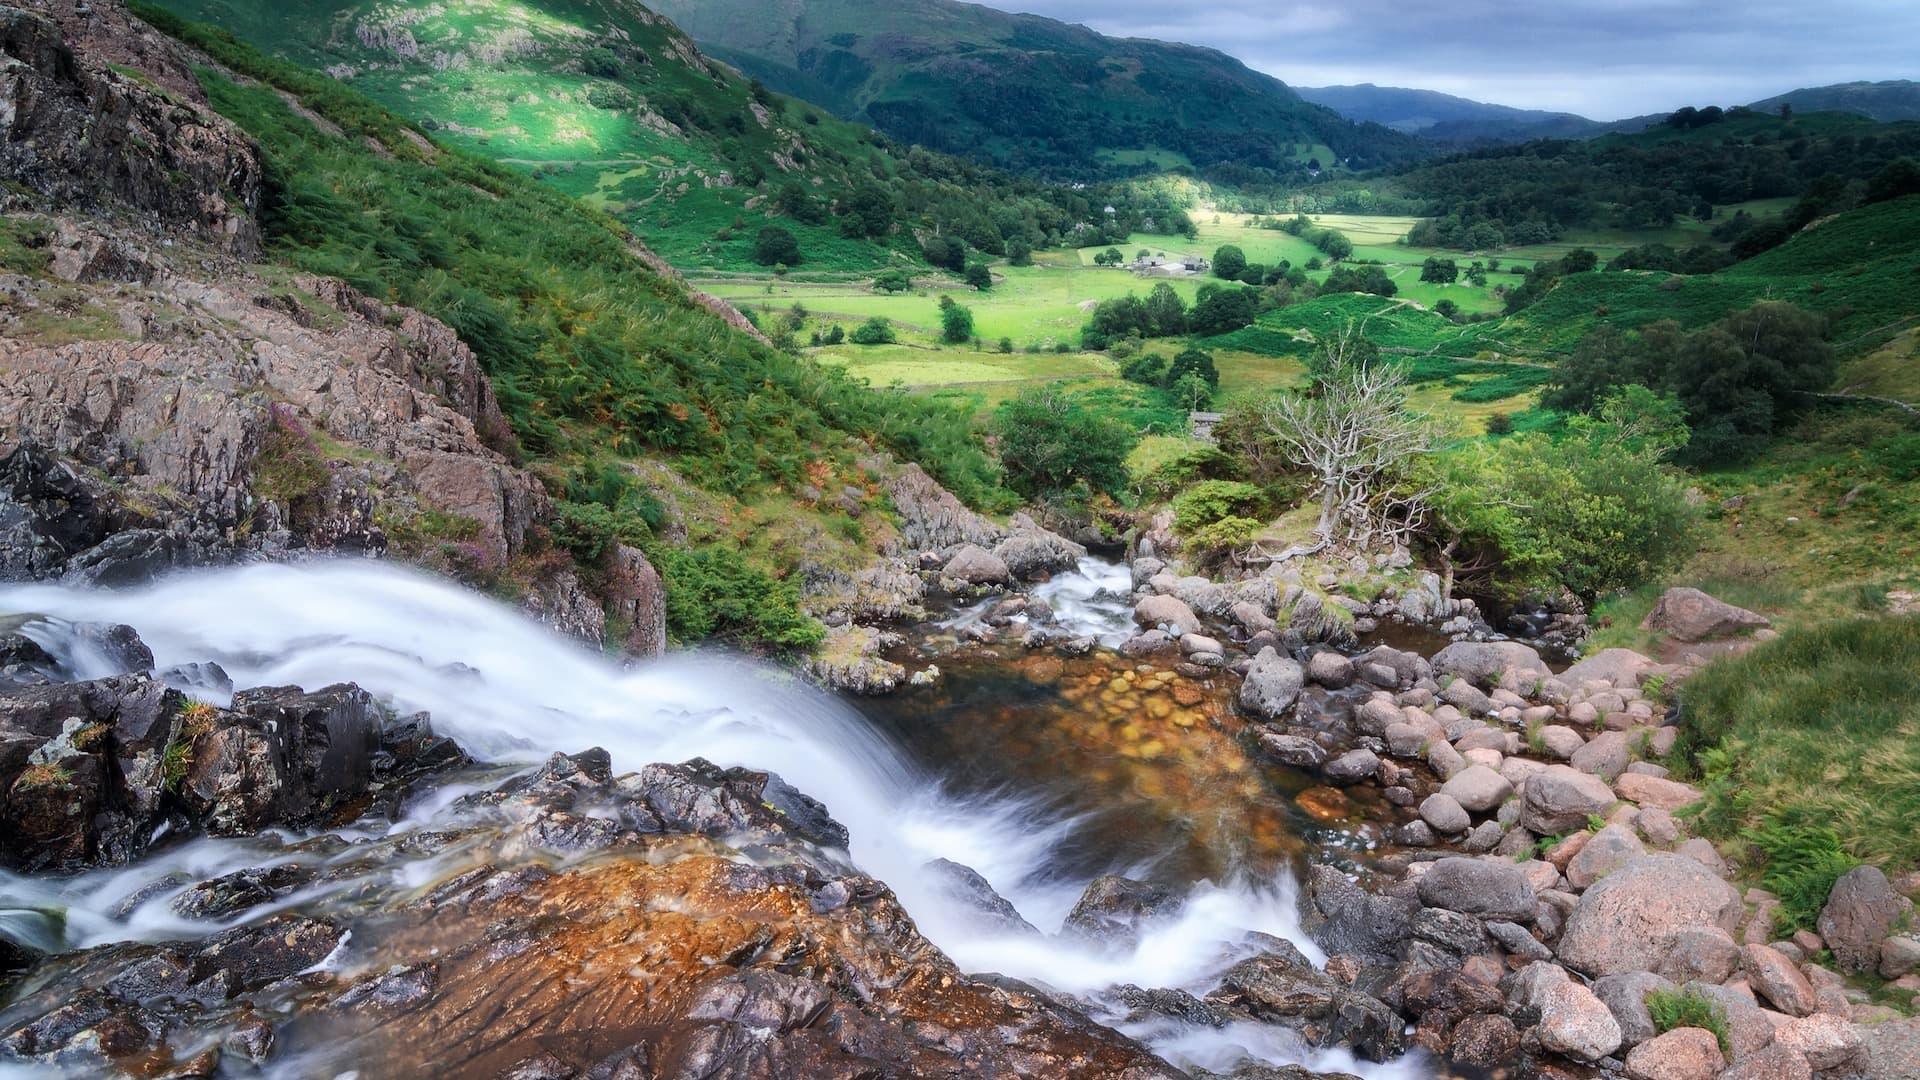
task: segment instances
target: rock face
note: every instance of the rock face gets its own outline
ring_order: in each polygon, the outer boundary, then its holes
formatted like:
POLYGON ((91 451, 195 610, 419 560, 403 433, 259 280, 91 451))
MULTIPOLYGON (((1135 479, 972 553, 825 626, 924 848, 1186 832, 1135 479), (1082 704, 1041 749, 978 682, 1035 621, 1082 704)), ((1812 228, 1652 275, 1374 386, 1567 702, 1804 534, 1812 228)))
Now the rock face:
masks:
MULTIPOLYGON (((246 836, 268 827, 303 828, 327 824, 359 812, 387 763, 375 761, 383 746, 384 714, 365 691, 344 684, 308 694, 289 688, 241 691, 230 710, 191 704, 178 692, 145 675, 124 675, 107 679, 0 690, 0 818, 0 858, 14 868, 59 872, 97 865, 121 865, 140 855, 164 821, 218 835, 246 836)), ((433 741, 415 730, 404 739, 433 741)))
POLYGON ((221 1042, 236 1060, 293 1059, 324 1076, 377 1061, 381 1076, 899 1076, 1030 1075, 1176 1080, 1183 1075, 1135 1043, 1017 980, 966 976, 923 938, 887 887, 850 869, 830 850, 847 836, 822 808, 768 774, 695 763, 651 765, 617 778, 604 750, 554 756, 544 767, 469 797, 433 831, 316 852, 382 923, 373 957, 334 953, 349 928, 331 921, 284 914, 198 941, 112 945, 45 964, 31 992, 12 1001, 0 1030, 0 1052, 94 1074, 161 1067, 190 1076, 186 1056, 221 1042), (428 852, 478 842, 490 859, 456 862, 438 882, 395 886, 391 864, 401 846, 428 852), (524 1008, 531 994, 551 1007, 524 1008))
POLYGON ((1689 926, 1714 926, 1732 932, 1744 910, 1739 893, 1700 864, 1682 856, 1651 853, 1614 871, 1584 893, 1568 918, 1556 951, 1563 963, 1594 978, 1655 969, 1661 958, 1661 943, 1672 931, 1689 926))
POLYGON ((0 8, 0 48, 11 61, 0 76, 0 99, 11 103, 0 117, 0 178, 29 188, 57 206, 91 209, 128 207, 168 225, 189 227, 245 256, 258 249, 258 231, 252 216, 259 204, 264 170, 255 146, 232 125, 203 107, 170 99, 139 81, 70 51, 52 21, 14 8, 0 8))
POLYGON ((1643 623, 1644 628, 1663 632, 1681 641, 1696 642, 1742 634, 1771 626, 1769 620, 1753 612, 1727 604, 1699 590, 1691 588, 1676 588, 1665 591, 1643 623))
POLYGON ((1837 965, 1845 972, 1864 973, 1873 970, 1879 962, 1882 943, 1893 931, 1894 926, 1913 911, 1913 902, 1896 893, 1883 871, 1870 865, 1853 868, 1838 879, 1818 920, 1819 933, 1833 953, 1837 965))

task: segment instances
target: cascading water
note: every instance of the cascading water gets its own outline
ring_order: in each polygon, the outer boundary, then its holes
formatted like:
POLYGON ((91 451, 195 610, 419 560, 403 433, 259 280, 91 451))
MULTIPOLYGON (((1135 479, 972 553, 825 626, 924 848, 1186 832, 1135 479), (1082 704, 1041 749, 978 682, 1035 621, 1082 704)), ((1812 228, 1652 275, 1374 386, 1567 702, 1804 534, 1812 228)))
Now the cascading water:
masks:
POLYGON ((1109 648, 1116 647, 1137 631, 1133 623, 1132 574, 1129 566, 1088 556, 1079 560, 1076 572, 1060 575, 1032 590, 1032 595, 1046 602, 1053 612, 1057 625, 1075 635, 1092 637, 1109 648))
MULTIPOLYGON (((998 971, 1081 994, 1124 983, 1206 992, 1228 965, 1256 950, 1245 941, 1250 931, 1283 936, 1314 952, 1297 925, 1291 881, 1284 871, 1195 884, 1179 917, 1151 926, 1131 953, 1100 953, 1066 939, 983 930, 974 910, 923 868, 942 857, 975 868, 1034 924, 1055 928, 1086 882, 1050 872, 1066 844, 1085 845, 1076 817, 1010 786, 998 793, 959 795, 846 704, 773 669, 713 654, 683 655, 628 670, 555 635, 499 603, 442 581, 381 563, 343 562, 253 566, 191 573, 139 590, 106 592, 31 585, 0 590, 0 611, 41 613, 26 632, 63 656, 82 678, 107 673, 102 659, 76 650, 61 621, 127 623, 153 648, 157 667, 208 660, 222 664, 238 686, 360 684, 400 711, 429 710, 436 726, 480 758, 527 763, 596 745, 609 749, 618 770, 701 756, 720 764, 774 769, 801 790, 819 797, 852 834, 851 856, 863 869, 892 885, 924 933, 969 971, 998 971)), ((271 849, 244 841, 198 841, 168 850, 131 870, 98 871, 62 883, 0 875, 0 928, 38 944, 77 947, 114 940, 205 933, 208 926, 161 914, 160 904, 115 905, 166 870, 182 869, 184 881, 272 860, 271 849)), ((1383 1066, 1357 1062, 1344 1052, 1312 1053, 1272 1029, 1240 1024, 1218 1029, 1159 1022, 1130 1031, 1178 1063, 1225 1068, 1242 1057, 1398 1079, 1427 1074, 1414 1059, 1383 1066)), ((1085 575, 1065 575, 1038 590, 1065 623, 1107 641, 1124 632, 1125 570, 1096 562, 1085 575)), ((442 811, 457 793, 442 793, 394 828, 413 828, 442 811)), ((429 880, 434 868, 414 865, 393 872, 429 880)), ((283 899, 280 909, 319 898, 306 891, 283 899)))

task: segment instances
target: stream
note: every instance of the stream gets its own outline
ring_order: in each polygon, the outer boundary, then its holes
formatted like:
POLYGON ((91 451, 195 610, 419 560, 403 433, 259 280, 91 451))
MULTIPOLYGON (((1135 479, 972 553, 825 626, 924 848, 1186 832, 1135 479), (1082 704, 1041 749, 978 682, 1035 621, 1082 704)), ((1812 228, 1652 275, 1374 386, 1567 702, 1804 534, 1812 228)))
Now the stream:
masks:
MULTIPOLYGON (((1206 993, 1232 963, 1258 952, 1250 932, 1287 937, 1318 963, 1325 959, 1299 929, 1295 866, 1310 853, 1362 854, 1374 843, 1363 828, 1315 821, 1293 799, 1310 781, 1248 757, 1240 746, 1226 678, 1202 694, 1136 671, 1105 648, 1076 660, 1005 646, 943 656, 940 683, 884 699, 848 703, 774 668, 718 652, 683 653, 627 670, 480 594, 390 564, 326 561, 199 571, 136 590, 102 592, 41 585, 0 587, 0 612, 43 613, 26 631, 85 678, 109 672, 62 628, 74 622, 128 623, 155 653, 155 667, 214 660, 241 686, 360 684, 399 712, 430 711, 436 729, 505 771, 596 745, 610 750, 616 772, 695 757, 773 771, 822 802, 851 833, 850 858, 894 889, 923 933, 968 972, 998 972, 1080 995, 1125 983, 1206 993), (1179 916, 1150 926, 1132 952, 1099 952, 1053 933, 1091 878, 1115 872, 1183 890, 1187 900, 1179 916), (974 868, 1047 937, 985 931, 973 908, 922 868, 940 857, 974 868)), ((280 837, 167 844, 134 865, 58 879, 0 875, 0 931, 44 950, 205 935, 209 924, 172 915, 166 903, 180 888, 148 888, 174 870, 187 882, 290 858, 280 837)), ((1244 1059, 1393 1080, 1435 1075, 1418 1052, 1384 1066, 1307 1048, 1282 1028, 1245 1024, 1213 1028, 1160 1020, 1125 1029, 1177 1065, 1227 1070, 1244 1059)), ((1132 633, 1127 568, 1091 559, 1036 590, 1066 629, 1111 647, 1132 633)), ((365 821, 355 828, 398 834, 443 822, 467 787, 457 780, 413 803, 399 822, 365 821)), ((324 878, 236 921, 288 910, 349 912, 350 878, 324 878)), ((427 857, 369 870, 397 888, 424 886, 446 870, 427 857)))

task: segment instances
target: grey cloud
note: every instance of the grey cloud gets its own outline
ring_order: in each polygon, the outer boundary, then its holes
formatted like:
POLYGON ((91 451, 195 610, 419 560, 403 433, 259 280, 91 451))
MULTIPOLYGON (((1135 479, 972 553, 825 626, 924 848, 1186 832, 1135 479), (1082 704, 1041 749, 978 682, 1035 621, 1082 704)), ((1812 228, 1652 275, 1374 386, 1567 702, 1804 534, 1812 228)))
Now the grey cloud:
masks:
POLYGON ((1220 48, 1259 70, 1299 85, 1366 82, 1433 89, 1520 107, 1562 109, 1604 119, 1668 110, 1683 104, 1736 104, 1802 86, 1854 80, 1920 77, 1920 4, 1909 0, 1761 0, 1735 5, 1682 0, 1461 0, 1444 4, 1399 0, 1218 0, 1193 4, 1170 0, 994 0, 992 5, 1087 25, 1104 33, 1182 41, 1220 48))

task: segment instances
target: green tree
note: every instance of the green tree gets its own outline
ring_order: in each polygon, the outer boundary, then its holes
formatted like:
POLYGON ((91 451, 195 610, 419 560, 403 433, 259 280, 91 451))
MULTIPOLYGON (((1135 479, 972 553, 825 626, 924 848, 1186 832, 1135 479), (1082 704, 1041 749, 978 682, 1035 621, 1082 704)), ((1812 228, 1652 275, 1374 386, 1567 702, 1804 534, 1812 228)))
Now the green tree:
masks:
POLYGON ((1007 253, 1010 265, 1016 267, 1027 267, 1033 265, 1032 250, 1031 246, 1022 240, 1012 240, 1007 243, 1007 253))
POLYGON ((1212 260, 1212 271, 1215 276, 1223 280, 1232 281, 1239 280, 1247 265, 1247 260, 1242 249, 1234 245, 1223 245, 1215 250, 1212 260))
POLYGON ((964 275, 966 283, 978 290, 990 290, 994 284, 992 274, 986 263, 981 261, 973 261, 968 264, 964 275))
POLYGON ((876 290, 890 294, 908 291, 913 288, 913 278, 907 270, 895 268, 882 271, 874 276, 873 286, 876 290))
POLYGON ((1124 262, 1125 256, 1118 248, 1111 247, 1095 255, 1093 261, 1096 266, 1107 267, 1117 267, 1124 262))
POLYGON ((891 344, 896 341, 895 332, 889 320, 880 316, 872 316, 851 333, 849 339, 852 343, 860 345, 872 345, 891 344))
POLYGON ((1196 373, 1189 372, 1182 375, 1169 386, 1169 391, 1175 402, 1182 408, 1189 411, 1205 410, 1212 402, 1214 389, 1206 380, 1196 373))
POLYGON ((1210 283, 1201 287, 1196 294, 1196 302, 1188 317, 1190 332, 1203 337, 1229 333, 1252 324, 1258 309, 1258 290, 1245 287, 1221 287, 1210 283))
POLYGON ((839 345, 846 340, 846 332, 840 324, 834 323, 824 337, 824 343, 828 345, 839 345))
POLYGON ((1784 421, 1804 408, 1807 393, 1825 390, 1835 378, 1835 352, 1825 340, 1825 319, 1784 302, 1767 301, 1733 314, 1710 327, 1689 335, 1670 361, 1659 386, 1677 395, 1684 407, 1694 435, 1685 457, 1693 463, 1711 463, 1735 459, 1753 451, 1784 421))
POLYGON ((962 344, 971 339, 974 331, 974 320, 971 310, 953 301, 951 297, 942 295, 939 302, 939 313, 942 329, 942 340, 950 344, 962 344))
POLYGON ((1460 272, 1456 261, 1450 258, 1430 257, 1424 261, 1420 280, 1424 283, 1453 284, 1458 280, 1460 272))
POLYGON ((992 425, 1009 487, 1026 498, 1046 500, 1077 497, 1097 492, 1119 495, 1127 482, 1126 458, 1138 437, 1120 422, 1079 404, 1057 388, 1029 389, 996 410, 992 425))
POLYGON ((1165 281, 1156 284, 1145 301, 1144 312, 1147 336, 1164 337, 1178 336, 1186 333, 1188 328, 1186 306, 1176 290, 1165 281))
POLYGON ((1210 391, 1218 388, 1220 377, 1211 353, 1197 348, 1189 348, 1176 355, 1167 370, 1164 381, 1170 387, 1189 375, 1197 377, 1204 381, 1210 391))
POLYGON ((760 265, 767 266, 781 265, 794 266, 802 263, 802 254, 798 243, 792 233, 782 227, 769 225, 762 228, 756 238, 753 250, 753 260, 760 265))
POLYGON ((845 236, 878 238, 888 235, 892 230, 895 212, 892 197, 888 190, 876 183, 869 181, 860 183, 842 201, 841 231, 845 236))
POLYGON ((1566 589, 1590 603, 1603 595, 1649 582, 1686 559, 1696 548, 1698 514, 1688 500, 1686 475, 1664 462, 1684 436, 1677 402, 1636 387, 1604 400, 1599 417, 1578 419, 1559 441, 1540 434, 1517 435, 1494 443, 1470 442, 1428 459, 1433 474, 1423 479, 1432 489, 1449 585, 1456 573, 1506 593, 1566 589))
POLYGON ((1561 270, 1565 274, 1575 274, 1593 271, 1598 265, 1598 257, 1593 251, 1582 248, 1576 248, 1566 254, 1560 261, 1561 270))

